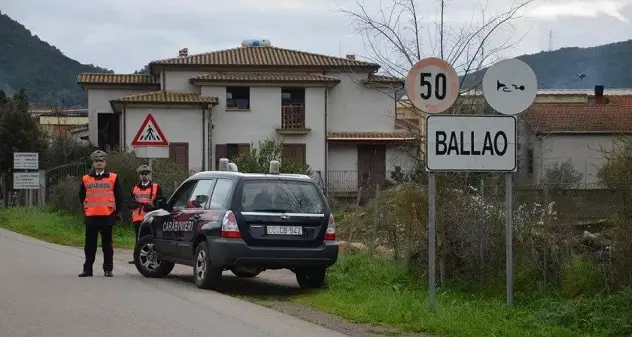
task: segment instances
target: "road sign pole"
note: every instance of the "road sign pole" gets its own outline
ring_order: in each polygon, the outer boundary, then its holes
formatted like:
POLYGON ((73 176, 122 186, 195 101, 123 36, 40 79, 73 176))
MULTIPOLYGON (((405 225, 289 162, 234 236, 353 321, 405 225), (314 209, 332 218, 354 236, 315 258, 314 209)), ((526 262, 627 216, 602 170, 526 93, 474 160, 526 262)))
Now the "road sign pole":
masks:
POLYGON ((435 174, 429 171, 428 176, 428 279, 429 285, 428 296, 429 308, 433 310, 436 306, 436 225, 435 221, 436 217, 436 183, 435 174))
POLYGON ((507 305, 511 306, 513 302, 513 216, 512 212, 513 206, 513 188, 512 173, 508 171, 505 175, 505 185, 506 183, 505 195, 506 237, 506 297, 507 305))

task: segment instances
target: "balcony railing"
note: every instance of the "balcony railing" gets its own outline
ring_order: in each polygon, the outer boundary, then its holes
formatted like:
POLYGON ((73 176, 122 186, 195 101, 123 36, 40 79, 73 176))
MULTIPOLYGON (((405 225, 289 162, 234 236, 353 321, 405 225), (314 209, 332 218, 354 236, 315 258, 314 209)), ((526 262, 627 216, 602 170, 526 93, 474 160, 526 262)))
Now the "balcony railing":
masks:
POLYGON ((305 124, 305 105, 292 105, 290 106, 282 106, 282 116, 281 129, 286 130, 301 130, 306 129, 305 124))

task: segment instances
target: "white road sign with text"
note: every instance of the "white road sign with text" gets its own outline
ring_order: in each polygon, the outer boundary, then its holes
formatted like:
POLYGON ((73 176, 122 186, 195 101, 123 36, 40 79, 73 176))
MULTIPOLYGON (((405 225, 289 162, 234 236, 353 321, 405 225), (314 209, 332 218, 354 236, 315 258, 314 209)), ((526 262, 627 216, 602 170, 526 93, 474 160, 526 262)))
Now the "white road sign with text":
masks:
POLYGON ((495 171, 512 172, 517 170, 516 148, 517 144, 516 119, 512 116, 503 115, 493 116, 453 115, 430 115, 427 119, 426 129, 427 143, 427 156, 426 167, 428 171, 477 171, 490 172, 495 171))
POLYGON ((40 172, 13 172, 13 189, 17 190, 32 189, 40 189, 40 172))
POLYGON ((19 170, 39 170, 39 154, 36 152, 13 152, 14 161, 13 168, 19 170))
POLYGON ((440 113, 450 108, 455 102, 459 94, 459 79, 457 74, 453 67, 447 62, 439 58, 426 58, 415 64, 410 70, 407 77, 407 95, 412 104, 417 108, 426 113, 440 113))

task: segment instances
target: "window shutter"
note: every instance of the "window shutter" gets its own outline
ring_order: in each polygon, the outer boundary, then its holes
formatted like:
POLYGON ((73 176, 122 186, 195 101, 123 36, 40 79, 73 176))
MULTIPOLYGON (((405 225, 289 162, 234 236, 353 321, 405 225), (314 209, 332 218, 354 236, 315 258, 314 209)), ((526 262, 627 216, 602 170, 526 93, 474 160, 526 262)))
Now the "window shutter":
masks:
POLYGON ((250 144, 248 143, 241 143, 243 144, 238 144, 238 151, 239 155, 246 154, 248 154, 250 150, 250 144))
POLYGON ((173 142, 169 144, 169 158, 177 164, 184 166, 188 171, 189 167, 189 154, 188 143, 183 143, 173 142))
POLYGON ((306 163, 306 148, 305 144, 284 144, 282 151, 282 157, 291 160, 304 164, 306 163))
POLYGON ((227 156, 227 148, 226 144, 216 144, 215 155, 215 170, 218 170, 219 168, 219 159, 222 158, 226 158, 227 156))

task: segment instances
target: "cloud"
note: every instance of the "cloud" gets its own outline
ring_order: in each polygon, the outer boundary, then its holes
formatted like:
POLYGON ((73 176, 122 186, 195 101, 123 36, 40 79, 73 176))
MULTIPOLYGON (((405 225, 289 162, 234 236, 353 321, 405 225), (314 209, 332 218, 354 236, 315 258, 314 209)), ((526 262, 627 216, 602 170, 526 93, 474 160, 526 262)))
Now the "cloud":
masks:
POLYGON ((623 22, 629 22, 629 18, 622 13, 622 9, 623 9, 631 5, 631 1, 612 1, 608 0, 590 1, 582 1, 577 0, 573 1, 566 1, 558 3, 546 4, 536 7, 529 13, 532 15, 544 19, 554 19, 565 16, 578 17, 597 17, 601 15, 609 16, 623 22))

